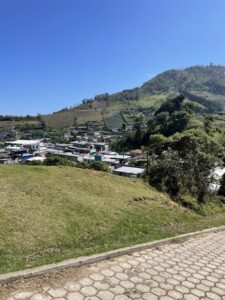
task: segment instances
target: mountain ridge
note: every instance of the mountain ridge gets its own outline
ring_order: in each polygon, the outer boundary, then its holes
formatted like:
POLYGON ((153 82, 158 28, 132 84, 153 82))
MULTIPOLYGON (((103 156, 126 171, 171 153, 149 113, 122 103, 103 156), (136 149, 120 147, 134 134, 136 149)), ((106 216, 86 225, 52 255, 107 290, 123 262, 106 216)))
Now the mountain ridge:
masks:
POLYGON ((106 93, 97 95, 93 98, 83 100, 82 104, 72 108, 68 109, 67 108, 49 115, 43 116, 46 125, 52 127, 59 127, 72 126, 75 121, 79 124, 96 121, 107 125, 108 119, 116 117, 117 121, 113 126, 118 127, 124 122, 129 124, 129 119, 132 120, 133 115, 141 112, 145 114, 154 113, 157 109, 167 98, 175 95, 181 93, 189 100, 199 105, 200 110, 206 113, 210 113, 222 110, 225 106, 225 66, 212 64, 207 66, 196 65, 182 69, 171 69, 163 72, 157 75, 139 87, 134 88, 111 94, 106 93), (121 116, 120 122, 118 116, 121 116))

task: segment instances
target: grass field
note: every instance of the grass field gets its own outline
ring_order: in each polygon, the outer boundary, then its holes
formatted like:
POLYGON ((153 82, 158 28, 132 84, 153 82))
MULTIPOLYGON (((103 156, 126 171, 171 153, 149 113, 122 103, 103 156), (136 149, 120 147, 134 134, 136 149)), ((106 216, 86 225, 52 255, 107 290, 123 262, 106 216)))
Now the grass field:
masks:
MULTIPOLYGON (((63 167, 21 166, 0 166, 0 273, 9 272, 75 257, 99 252, 158 239, 204 228, 225 224, 224 207, 217 207, 219 213, 203 216, 185 209, 170 201, 168 197, 155 191, 140 180, 130 179, 99 172, 74 168, 63 167)), ((208 211, 212 211, 208 206, 208 211)))
POLYGON ((74 126, 74 122, 75 118, 78 123, 79 124, 83 124, 90 121, 95 121, 102 122, 102 111, 100 110, 86 109, 88 110, 70 110, 62 112, 57 113, 55 114, 42 116, 42 118, 47 127, 51 127, 56 129, 60 129, 64 128, 68 126, 74 126))
POLYGON ((40 122, 35 120, 22 120, 20 121, 0 121, 0 128, 7 130, 15 128, 19 128, 27 126, 35 126, 39 125, 40 122))
POLYGON ((123 124, 124 123, 125 123, 121 115, 122 114, 115 114, 112 116, 104 119, 106 126, 110 129, 117 128, 121 128, 123 124))
POLYGON ((79 109, 71 109, 53 114, 47 115, 43 115, 42 118, 46 125, 53 128, 57 129, 61 129, 67 126, 73 126, 75 117, 78 124, 83 124, 89 121, 105 122, 107 127, 117 126, 118 123, 122 124, 118 116, 121 112, 125 112, 137 110, 142 108, 143 109, 153 108, 157 109, 162 103, 168 95, 166 94, 159 94, 161 95, 143 96, 138 100, 134 100, 126 101, 128 100, 118 101, 112 101, 108 103, 94 101, 92 104, 92 108, 90 108, 88 103, 79 105, 79 109))

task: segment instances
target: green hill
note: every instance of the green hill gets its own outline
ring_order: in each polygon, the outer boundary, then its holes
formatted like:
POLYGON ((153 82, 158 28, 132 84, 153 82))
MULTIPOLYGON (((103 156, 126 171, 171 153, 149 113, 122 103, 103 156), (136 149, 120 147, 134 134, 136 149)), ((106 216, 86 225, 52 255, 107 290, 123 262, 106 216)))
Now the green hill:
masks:
POLYGON ((187 99, 195 103, 200 111, 205 112, 212 112, 222 110, 225 104, 225 67, 211 65, 209 66, 195 66, 179 70, 170 70, 162 73, 145 83, 140 87, 113 94, 107 94, 98 95, 91 99, 84 101, 84 103, 74 108, 62 110, 51 115, 43 116, 45 123, 51 127, 60 128, 73 125, 75 120, 79 123, 85 123, 89 121, 97 121, 104 124, 113 124, 113 126, 118 127, 121 125, 121 118, 127 123, 135 117, 139 111, 147 115, 154 112, 162 103, 166 98, 171 97, 178 93, 183 93, 187 99))
MULTIPOLYGON (((89 254, 95 253, 170 236, 207 227, 225 224, 224 214, 218 214, 203 216, 183 208, 173 202, 165 195, 146 185, 142 180, 132 179, 116 176, 105 173, 68 167, 52 167, 15 165, 13 166, 0 166, 0 230, 1 234, 0 243, 0 273, 8 272, 89 254)), ((220 206, 219 211, 224 209, 220 206)))

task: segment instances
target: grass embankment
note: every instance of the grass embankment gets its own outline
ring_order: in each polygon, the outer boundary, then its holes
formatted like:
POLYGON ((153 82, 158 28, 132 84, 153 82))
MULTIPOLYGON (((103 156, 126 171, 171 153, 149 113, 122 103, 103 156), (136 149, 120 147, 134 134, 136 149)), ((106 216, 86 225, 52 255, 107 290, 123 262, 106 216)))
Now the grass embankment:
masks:
POLYGON ((3 273, 36 266, 61 260, 104 251, 139 243, 163 238, 208 227, 225 224, 224 214, 220 213, 204 216, 199 215, 191 211, 184 209, 171 201, 164 195, 148 187, 140 180, 124 178, 94 171, 65 167, 13 166, 0 166, 0 273, 3 273))

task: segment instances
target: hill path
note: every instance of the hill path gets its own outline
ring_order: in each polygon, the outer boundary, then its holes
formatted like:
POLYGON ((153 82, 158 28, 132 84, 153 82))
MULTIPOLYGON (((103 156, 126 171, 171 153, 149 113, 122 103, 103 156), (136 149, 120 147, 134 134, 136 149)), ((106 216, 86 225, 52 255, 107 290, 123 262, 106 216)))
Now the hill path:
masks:
POLYGON ((0 298, 10 300, 49 300, 53 299, 64 300, 122 300, 135 299, 154 300, 158 299, 162 300, 181 299, 190 300, 205 299, 214 300, 225 299, 225 232, 218 232, 195 238, 192 238, 182 243, 173 244, 169 244, 156 249, 151 249, 135 253, 108 260, 78 269, 65 270, 55 275, 50 275, 23 281, 4 288, 8 295, 4 294, 0 298))

